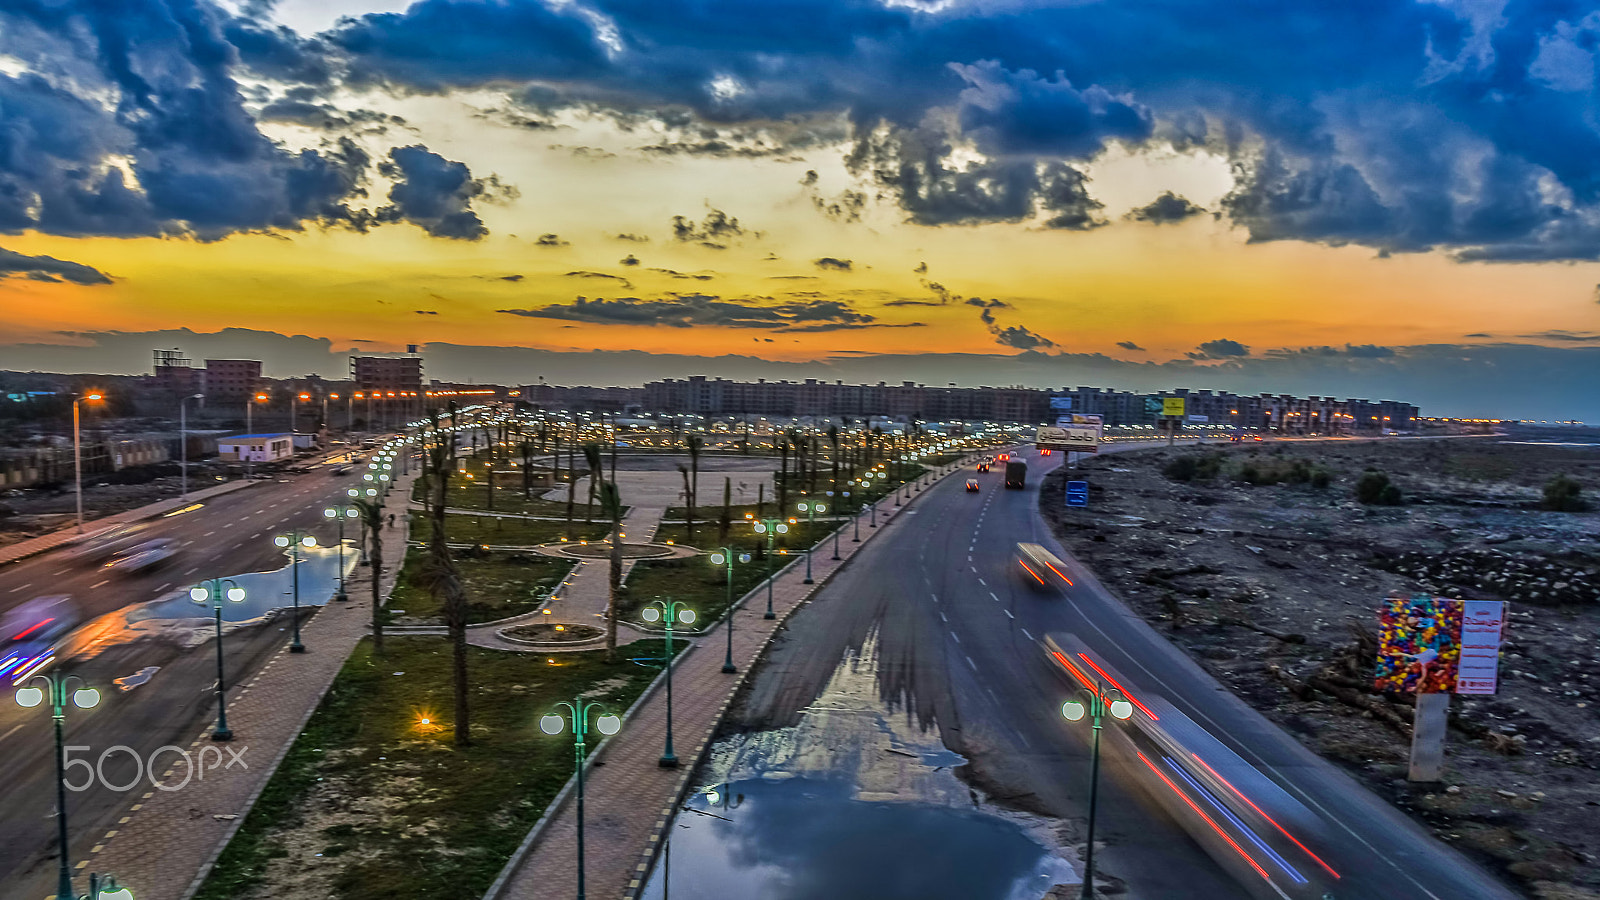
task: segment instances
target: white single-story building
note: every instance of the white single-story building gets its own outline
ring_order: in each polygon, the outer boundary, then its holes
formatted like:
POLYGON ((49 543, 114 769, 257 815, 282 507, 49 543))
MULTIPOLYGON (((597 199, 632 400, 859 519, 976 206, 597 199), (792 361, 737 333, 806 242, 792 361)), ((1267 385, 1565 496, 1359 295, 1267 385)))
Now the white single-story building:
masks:
POLYGON ((291 458, 294 453, 294 435, 287 433, 273 433, 235 436, 217 439, 218 454, 223 460, 236 461, 269 462, 291 458))

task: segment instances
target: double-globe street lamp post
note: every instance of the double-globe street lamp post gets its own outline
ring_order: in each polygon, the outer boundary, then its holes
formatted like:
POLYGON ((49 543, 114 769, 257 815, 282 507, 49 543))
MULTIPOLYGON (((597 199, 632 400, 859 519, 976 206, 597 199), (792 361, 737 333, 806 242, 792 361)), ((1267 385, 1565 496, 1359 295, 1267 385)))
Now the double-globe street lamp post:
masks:
POLYGON ((1090 796, 1082 900, 1093 900, 1094 851, 1100 745, 1103 718, 1108 712, 1114 719, 1125 720, 1131 716, 1133 707, 1119 690, 1091 687, 1078 690, 1078 695, 1084 699, 1074 699, 1063 702, 1061 713, 1068 721, 1077 722, 1089 717, 1093 730, 1090 796))
MULTIPOLYGON (((346 491, 348 497, 356 500, 364 500, 369 503, 375 504, 380 511, 379 516, 380 523, 382 517, 383 499, 379 494, 378 488, 373 487, 351 488, 346 491)), ((368 540, 364 538, 361 542, 357 565, 361 566, 369 564, 366 551, 368 540)))
POLYGON ((764 518, 756 521, 750 513, 745 515, 754 522, 754 529, 757 534, 765 534, 767 538, 767 607, 763 618, 771 620, 776 618, 773 606, 773 567, 774 545, 777 535, 788 533, 788 522, 781 518, 764 518))
POLYGON ((646 622, 663 622, 665 629, 666 709, 667 715, 664 751, 657 764, 663 768, 676 768, 679 762, 674 750, 673 735, 673 703, 672 676, 674 659, 673 644, 673 634, 675 621, 690 626, 695 620, 695 614, 683 601, 656 600, 647 605, 640 613, 646 622))
POLYGON ((355 507, 344 505, 337 505, 323 509, 323 514, 327 518, 336 520, 337 524, 339 587, 335 599, 340 602, 344 602, 348 600, 346 588, 346 573, 343 559, 345 546, 343 534, 344 522, 348 519, 357 519, 361 515, 355 507))
POLYGON ((568 716, 553 712, 540 718, 540 729, 548 735, 558 735, 570 724, 575 744, 575 759, 577 810, 577 900, 585 900, 584 803, 584 774, 586 755, 586 739, 589 729, 589 714, 599 712, 593 727, 605 736, 615 735, 621 728, 621 719, 617 715, 604 712, 597 703, 586 701, 581 696, 570 702, 558 701, 557 706, 566 708, 568 716))
POLYGON ((733 574, 735 561, 742 564, 750 563, 751 557, 748 553, 735 554, 731 548, 723 547, 712 553, 710 559, 714 565, 725 566, 727 599, 725 631, 726 635, 726 655, 721 671, 726 674, 731 674, 737 671, 732 658, 732 638, 734 610, 733 605, 733 574))
POLYGON ((68 688, 74 680, 82 686, 70 694, 71 705, 85 709, 92 708, 100 702, 99 691, 77 676, 64 674, 57 669, 45 674, 34 675, 15 695, 16 702, 25 709, 39 706, 46 698, 46 691, 52 709, 56 755, 57 791, 57 825, 59 849, 58 885, 57 897, 75 898, 72 880, 67 817, 64 730, 64 719, 69 700, 68 688), (34 682, 43 682, 44 688, 33 686, 34 682))
POLYGON ((301 549, 315 547, 317 542, 313 536, 304 533, 298 528, 287 535, 277 535, 273 540, 276 546, 290 550, 291 560, 293 607, 293 634, 289 649, 293 653, 303 653, 306 649, 301 641, 300 630, 298 566, 300 562, 301 549))
POLYGON ((247 593, 231 579, 218 578, 210 580, 192 588, 189 593, 192 600, 198 604, 211 603, 214 612, 217 649, 216 657, 217 667, 216 695, 219 719, 210 739, 220 742, 232 740, 233 734, 227 723, 225 704, 225 687, 222 615, 224 600, 235 603, 242 602, 247 593))
MULTIPOLYGON (((816 514, 826 512, 827 507, 825 503, 820 501, 802 501, 798 503, 798 510, 807 515, 808 524, 807 539, 810 540, 814 539, 814 527, 816 514)), ((814 584, 812 569, 812 552, 809 548, 806 552, 806 573, 803 584, 814 584)), ((837 546, 835 546, 835 558, 837 559, 837 546)))

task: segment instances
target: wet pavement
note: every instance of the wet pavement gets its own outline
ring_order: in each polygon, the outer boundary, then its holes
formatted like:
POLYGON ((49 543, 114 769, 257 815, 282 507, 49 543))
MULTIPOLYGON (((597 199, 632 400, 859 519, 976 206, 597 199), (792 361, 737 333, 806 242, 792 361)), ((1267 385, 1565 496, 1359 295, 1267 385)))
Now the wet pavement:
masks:
POLYGON ((881 698, 877 639, 874 632, 857 651, 847 652, 817 699, 802 711, 797 725, 732 736, 714 746, 676 820, 642 897, 665 900, 671 896, 776 900, 1038 900, 1055 885, 1080 883, 1058 842, 1059 824, 1053 819, 998 808, 956 776, 966 760, 942 745, 934 722, 923 722, 881 698))

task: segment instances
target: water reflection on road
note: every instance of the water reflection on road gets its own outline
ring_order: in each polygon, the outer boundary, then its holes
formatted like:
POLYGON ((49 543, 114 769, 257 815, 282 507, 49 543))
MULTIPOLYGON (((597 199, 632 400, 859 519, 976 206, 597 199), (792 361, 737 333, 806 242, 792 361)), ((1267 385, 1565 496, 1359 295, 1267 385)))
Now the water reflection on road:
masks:
POLYGON ((673 827, 644 892, 645 900, 668 900, 674 892, 683 898, 781 900, 1037 900, 1055 885, 1079 883, 1078 877, 1055 844, 1053 821, 990 807, 952 772, 966 761, 940 744, 936 730, 923 731, 904 714, 889 711, 880 700, 877 685, 877 638, 873 634, 859 652, 843 659, 825 690, 794 727, 735 736, 715 746, 673 827))

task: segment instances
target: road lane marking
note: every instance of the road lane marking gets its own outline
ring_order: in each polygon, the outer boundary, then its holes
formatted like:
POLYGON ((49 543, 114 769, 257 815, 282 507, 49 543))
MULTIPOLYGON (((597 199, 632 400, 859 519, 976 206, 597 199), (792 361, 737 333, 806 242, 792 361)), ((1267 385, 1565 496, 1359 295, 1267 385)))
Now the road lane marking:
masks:
POLYGON ((173 583, 169 582, 156 589, 156 593, 163 593, 169 589, 173 583))
POLYGON ((109 582, 109 580, 103 580, 94 584, 89 588, 92 590, 97 589, 103 586, 109 582))
POLYGON ((25 589, 31 587, 31 583, 27 583, 13 588, 8 591, 8 593, 16 593, 25 589))
POLYGON ((965 658, 971 668, 975 672, 977 671, 977 667, 970 656, 965 656, 965 658))
POLYGON ((959 637, 955 632, 951 631, 950 634, 953 639, 959 644, 961 643, 959 637))
POLYGON ((209 531, 204 534, 203 536, 208 537, 212 536, 216 533, 214 529, 213 531, 209 531))
POLYGON ((3 735, 0 735, 0 741, 2 741, 9 737, 22 727, 22 723, 14 726, 3 735))
POLYGON ((1033 640, 1033 636, 1023 627, 1022 632, 1029 641, 1033 640))
POLYGON ((948 619, 942 611, 939 614, 943 622, 947 624, 948 623, 948 619))
POLYGON ((992 598, 996 603, 1001 602, 997 595, 991 591, 990 594, 992 598))
POLYGON ((1003 610, 1007 617, 1014 620, 1015 618, 1013 614, 1008 610, 1003 610))

